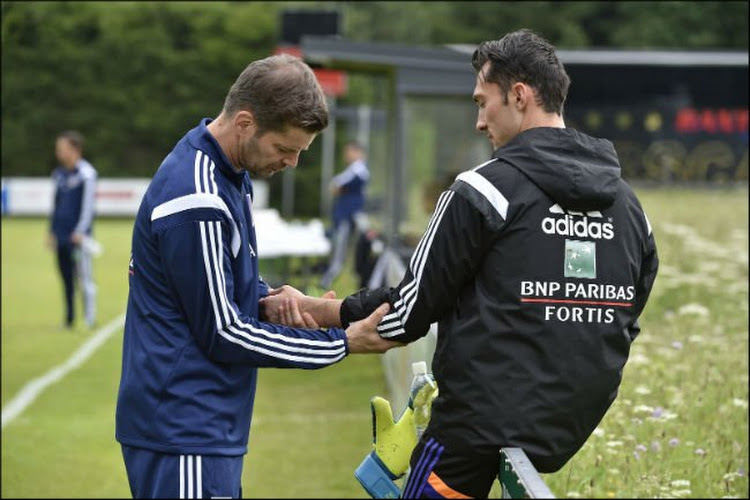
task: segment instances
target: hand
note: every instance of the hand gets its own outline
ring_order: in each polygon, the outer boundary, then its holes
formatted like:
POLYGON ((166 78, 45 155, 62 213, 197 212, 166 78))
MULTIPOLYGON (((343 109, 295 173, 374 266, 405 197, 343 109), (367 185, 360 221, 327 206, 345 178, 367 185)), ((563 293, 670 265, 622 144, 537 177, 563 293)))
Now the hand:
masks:
POLYGON ((299 328, 317 329, 321 328, 310 313, 305 311, 303 313, 299 308, 299 302, 294 298, 285 298, 283 303, 278 306, 278 320, 275 322, 282 324, 299 328))
POLYGON ((298 301, 305 298, 305 294, 290 285, 284 285, 275 289, 269 288, 269 294, 260 300, 260 305, 267 320, 270 322, 285 324, 283 320, 283 310, 288 298, 293 298, 298 301))
POLYGON ((57 245, 57 241, 55 236, 54 233, 49 233, 47 239, 46 243, 48 248, 53 250, 55 249, 57 245))
POLYGON ((290 285, 284 285, 276 289, 270 289, 268 295, 259 301, 264 316, 267 321, 299 327, 314 328, 340 326, 339 312, 340 301, 335 300, 336 293, 332 290, 323 294, 321 298, 311 297, 304 294, 290 285))
POLYGON ((359 353, 381 353, 398 346, 402 346, 405 344, 398 342, 384 339, 377 333, 377 326, 390 308, 390 304, 384 303, 379 306, 376 310, 365 319, 351 323, 346 330, 347 339, 350 353, 354 354, 359 353))
POLYGON ((82 243, 84 236, 82 233, 77 232, 73 232, 70 237, 70 239, 73 244, 78 246, 82 243))
POLYGON ((373 422, 373 451, 392 476, 398 479, 405 473, 409 465, 410 456, 417 442, 416 431, 413 418, 413 410, 407 406, 398 421, 394 421, 390 402, 379 395, 371 399, 371 406, 373 422))

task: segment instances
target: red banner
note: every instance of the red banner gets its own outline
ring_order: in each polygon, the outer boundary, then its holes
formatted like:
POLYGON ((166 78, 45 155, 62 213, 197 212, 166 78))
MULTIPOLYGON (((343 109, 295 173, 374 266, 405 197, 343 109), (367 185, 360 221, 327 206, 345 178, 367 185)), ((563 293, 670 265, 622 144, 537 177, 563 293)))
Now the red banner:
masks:
MULTIPOLYGON (((312 68, 325 94, 332 97, 339 97, 346 94, 348 89, 346 74, 344 71, 321 68, 312 68)), ((289 54, 304 60, 304 56, 301 49, 297 46, 279 46, 274 50, 274 54, 289 54)))

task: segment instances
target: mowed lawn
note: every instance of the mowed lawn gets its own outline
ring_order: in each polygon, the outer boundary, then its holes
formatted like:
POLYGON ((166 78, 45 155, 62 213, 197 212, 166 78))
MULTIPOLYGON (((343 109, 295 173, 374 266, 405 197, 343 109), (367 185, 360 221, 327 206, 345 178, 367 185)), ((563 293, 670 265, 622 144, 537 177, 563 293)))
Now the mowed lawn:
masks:
MULTIPOLYGON (((560 472, 542 476, 557 497, 748 497, 748 190, 639 190, 660 249, 661 271, 641 323, 643 331, 634 344, 619 398, 582 450, 560 472)), ((379 355, 356 355, 324 370, 262 370, 243 481, 245 498, 368 498, 352 473, 370 447, 371 431, 369 400, 374 394, 387 395, 379 355)), ((119 378, 122 335, 119 328, 87 361, 47 389, 2 430, 2 497, 83 498, 129 497, 129 491, 118 443, 114 440, 114 409, 119 378)), ((72 332, 57 330, 63 315, 63 298, 53 253, 44 247, 46 220, 2 218, 2 399, 3 409, 28 382, 66 361, 90 337, 125 311, 132 219, 98 219, 95 231, 105 250, 95 261, 95 274, 99 287, 99 325, 92 331, 80 325, 72 332)), ((340 296, 353 290, 354 280, 345 275, 335 283, 340 296)))
MULTIPOLYGON (((387 394, 378 356, 354 355, 325 370, 261 370, 249 453, 245 458, 244 497, 368 497, 352 474, 371 444, 370 396, 387 394)), ((119 445, 114 438, 114 411, 121 367, 122 331, 120 327, 85 363, 43 392, 27 409, 2 429, 2 497, 73 498, 130 497, 119 445)), ((99 329, 125 312, 132 219, 98 219, 95 232, 105 251, 93 262, 98 289, 99 326, 89 331, 80 318, 80 299, 78 324, 73 331, 60 331, 63 315, 62 285, 57 273, 54 253, 45 247, 47 222, 41 219, 2 218, 2 408, 29 382, 63 363, 99 329)))

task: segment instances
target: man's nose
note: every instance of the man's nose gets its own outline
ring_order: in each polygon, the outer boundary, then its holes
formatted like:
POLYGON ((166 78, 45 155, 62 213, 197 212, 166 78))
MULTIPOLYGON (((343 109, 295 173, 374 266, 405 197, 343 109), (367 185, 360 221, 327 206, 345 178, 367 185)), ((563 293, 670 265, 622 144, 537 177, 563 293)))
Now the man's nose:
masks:
POLYGON ((287 156, 284 160, 285 164, 289 167, 293 167, 292 168, 296 167, 299 159, 299 152, 295 153, 293 153, 287 156))

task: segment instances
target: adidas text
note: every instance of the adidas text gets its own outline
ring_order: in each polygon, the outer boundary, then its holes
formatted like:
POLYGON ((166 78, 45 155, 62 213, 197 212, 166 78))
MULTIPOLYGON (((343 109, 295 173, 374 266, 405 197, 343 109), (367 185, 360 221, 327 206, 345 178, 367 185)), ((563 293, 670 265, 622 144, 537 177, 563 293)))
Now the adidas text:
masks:
POLYGON ((612 223, 605 223, 589 219, 588 217, 576 218, 566 214, 563 218, 559 218, 547 217, 542 220, 542 229, 546 234, 566 236, 574 236, 583 238, 604 239, 612 239, 614 236, 614 228, 612 223))

